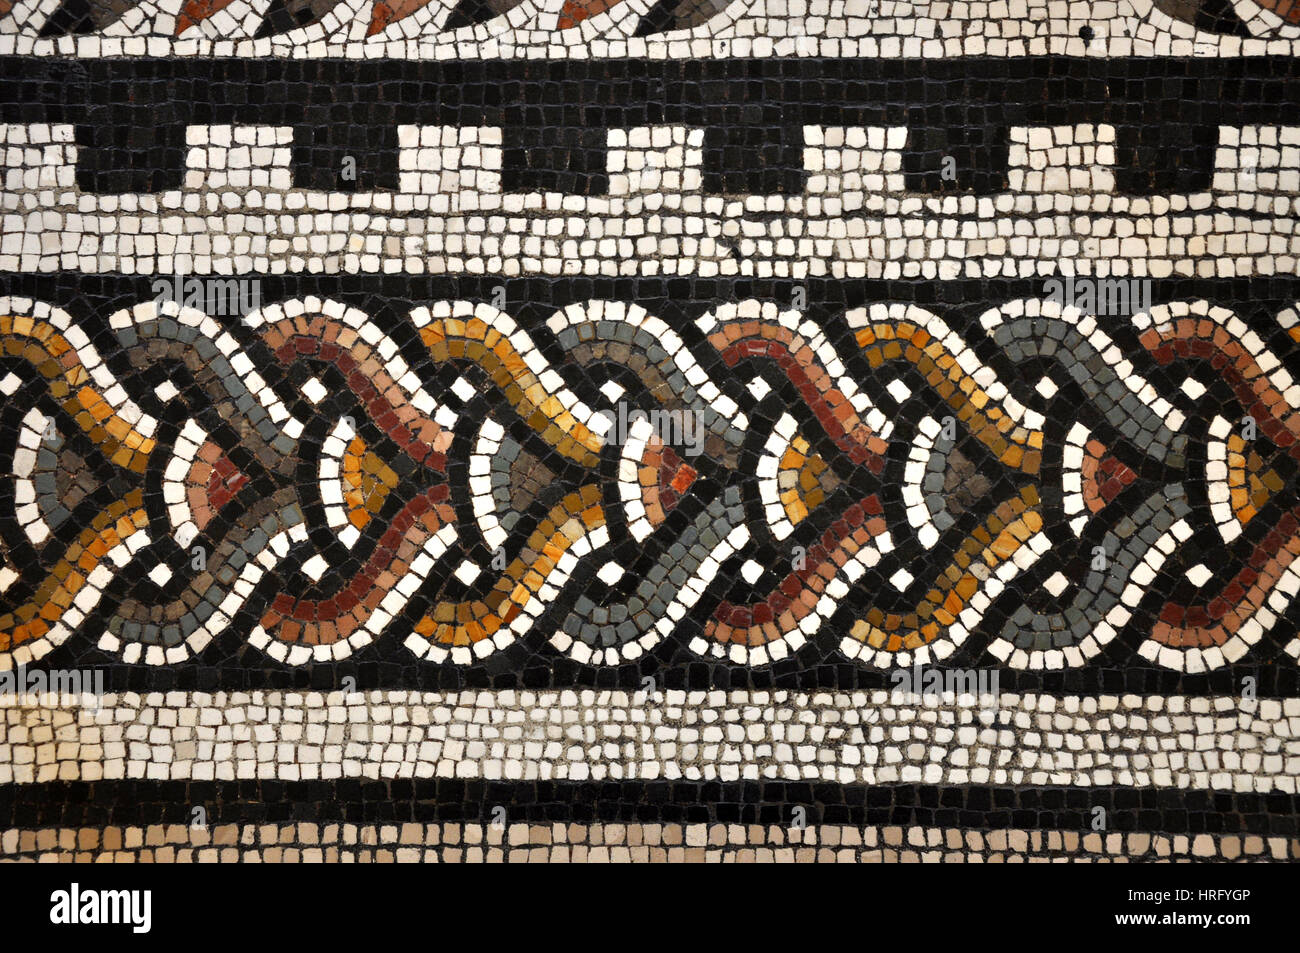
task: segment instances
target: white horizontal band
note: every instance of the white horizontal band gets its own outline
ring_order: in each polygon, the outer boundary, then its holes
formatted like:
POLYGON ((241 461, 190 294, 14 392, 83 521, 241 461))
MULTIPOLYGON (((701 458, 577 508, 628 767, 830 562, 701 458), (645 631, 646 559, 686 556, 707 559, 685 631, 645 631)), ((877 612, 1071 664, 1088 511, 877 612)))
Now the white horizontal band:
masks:
POLYGON ((716 13, 694 27, 661 30, 649 36, 634 35, 652 3, 609 3, 603 11, 566 30, 559 27, 563 0, 533 0, 471 27, 449 28, 432 4, 371 34, 372 6, 362 0, 345 0, 317 22, 265 37, 254 35, 269 6, 266 0, 232 3, 219 15, 172 35, 183 0, 151 0, 91 34, 40 36, 60 0, 18 0, 0 28, 0 54, 74 56, 84 58, 139 56, 448 59, 534 59, 796 57, 920 58, 1057 56, 1086 57, 1170 56, 1225 57, 1297 54, 1299 29, 1256 3, 1238 0, 1233 5, 1250 35, 1242 37, 1214 33, 1170 17, 1149 0, 1072 9, 1044 0, 1030 0, 999 9, 985 4, 948 4, 923 0, 905 4, 867 0, 854 3, 813 0, 795 7, 763 0, 737 0, 715 5, 716 13), (1093 31, 1085 39, 1079 32, 1084 23, 1093 31))
POLYGON ((441 694, 400 691, 342 694, 264 692, 105 695, 97 708, 24 707, 11 697, 0 701, 0 783, 117 779, 298 779, 444 777, 519 780, 685 779, 690 780, 821 780, 847 784, 897 783, 1156 787, 1294 793, 1300 770, 1300 698, 1256 700, 1186 696, 1065 697, 1001 694, 968 706, 915 696, 899 701, 883 690, 847 693, 739 692, 512 691, 441 694))

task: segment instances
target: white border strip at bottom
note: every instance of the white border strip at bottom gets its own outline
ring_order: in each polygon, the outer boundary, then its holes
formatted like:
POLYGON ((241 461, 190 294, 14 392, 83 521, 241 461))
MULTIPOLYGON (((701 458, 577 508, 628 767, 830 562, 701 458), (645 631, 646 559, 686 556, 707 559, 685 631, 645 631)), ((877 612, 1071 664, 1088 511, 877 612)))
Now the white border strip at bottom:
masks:
POLYGON ((1251 700, 1186 696, 1108 696, 1062 697, 1008 693, 956 700, 888 692, 646 692, 549 690, 542 691, 306 693, 268 692, 104 695, 95 706, 49 707, 34 697, 0 696, 0 784, 129 779, 214 779, 459 778, 515 780, 817 780, 849 784, 896 783, 1147 787, 1295 793, 1300 772, 1300 698, 1251 700))

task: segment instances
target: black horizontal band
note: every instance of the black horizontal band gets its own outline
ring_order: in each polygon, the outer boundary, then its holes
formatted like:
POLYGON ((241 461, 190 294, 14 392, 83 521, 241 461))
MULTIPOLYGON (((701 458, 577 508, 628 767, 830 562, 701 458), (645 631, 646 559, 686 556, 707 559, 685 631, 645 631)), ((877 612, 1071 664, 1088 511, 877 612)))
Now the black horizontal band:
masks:
POLYGON ((1181 834, 1242 834, 1294 836, 1300 831, 1300 806, 1295 795, 1098 787, 1037 787, 890 785, 869 786, 794 782, 494 782, 475 780, 356 780, 328 781, 153 782, 149 781, 51 782, 0 787, 0 828, 119 826, 191 822, 194 808, 203 807, 208 824, 313 822, 378 823, 491 822, 511 822, 552 823, 557 822, 730 823, 790 826, 796 806, 804 808, 803 819, 810 824, 926 826, 997 830, 1010 828, 1091 832, 1097 806, 1105 810, 1105 831, 1181 834))

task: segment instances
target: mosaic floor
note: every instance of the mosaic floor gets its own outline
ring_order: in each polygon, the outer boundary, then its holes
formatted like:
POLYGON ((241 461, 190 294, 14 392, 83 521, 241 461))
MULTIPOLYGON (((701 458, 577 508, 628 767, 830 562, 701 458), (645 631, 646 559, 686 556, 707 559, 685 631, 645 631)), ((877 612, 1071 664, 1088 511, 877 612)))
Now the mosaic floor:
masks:
POLYGON ((1024 0, 988 4, 831 0, 0 0, 0 860, 206 861, 788 861, 927 862, 1300 860, 1300 3, 1289 0, 1024 0))

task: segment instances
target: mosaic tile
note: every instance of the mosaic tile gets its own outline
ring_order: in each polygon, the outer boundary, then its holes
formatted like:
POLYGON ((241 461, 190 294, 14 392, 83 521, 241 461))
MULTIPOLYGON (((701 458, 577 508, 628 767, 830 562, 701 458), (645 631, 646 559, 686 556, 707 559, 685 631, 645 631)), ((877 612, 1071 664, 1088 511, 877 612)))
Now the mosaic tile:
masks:
POLYGON ((883 863, 1240 862, 1293 859, 1298 848, 1295 839, 1201 835, 1108 835, 1015 830, 985 831, 951 828, 822 826, 799 829, 755 825, 599 824, 424 825, 412 823, 377 826, 329 824, 223 826, 199 832, 184 825, 12 831, 0 847, 0 861, 154 863, 883 863))
POLYGON ((1290 0, 1142 0, 1121 6, 1024 0, 1003 4, 904 3, 875 0, 849 3, 815 0, 797 5, 776 0, 551 0, 392 0, 327 2, 302 0, 6 0, 3 53, 89 57, 138 56, 245 56, 454 59, 458 58, 679 57, 777 56, 926 57, 1059 55, 1080 56, 1219 56, 1294 55, 1300 27, 1290 0))
POLYGON ((974 4, 741 0, 17 0, 0 3, 0 860, 142 862, 1218 862, 1295 860, 1300 836, 1300 124, 1300 7, 1272 0, 974 4))

